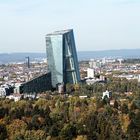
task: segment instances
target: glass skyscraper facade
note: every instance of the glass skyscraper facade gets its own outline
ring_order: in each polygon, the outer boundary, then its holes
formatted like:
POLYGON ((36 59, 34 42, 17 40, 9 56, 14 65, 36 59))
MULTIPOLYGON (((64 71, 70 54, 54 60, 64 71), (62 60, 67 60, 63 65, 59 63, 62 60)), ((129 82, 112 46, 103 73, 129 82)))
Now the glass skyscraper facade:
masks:
POLYGON ((47 34, 46 39, 47 61, 48 59, 48 69, 51 73, 52 79, 52 85, 54 88, 58 85, 56 84, 65 84, 69 83, 74 84, 78 83, 80 80, 79 68, 78 63, 77 54, 76 50, 74 37, 72 28, 69 30, 57 31, 51 34, 47 34))

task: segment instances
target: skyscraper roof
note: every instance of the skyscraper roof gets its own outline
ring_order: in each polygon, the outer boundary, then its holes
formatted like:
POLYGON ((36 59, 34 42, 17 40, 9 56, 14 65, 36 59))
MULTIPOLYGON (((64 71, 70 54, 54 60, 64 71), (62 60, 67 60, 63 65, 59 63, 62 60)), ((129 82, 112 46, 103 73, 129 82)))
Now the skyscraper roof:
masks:
POLYGON ((68 30, 64 30, 56 31, 52 33, 47 34, 46 36, 57 35, 62 35, 71 31, 73 31, 73 29, 66 29, 68 30))

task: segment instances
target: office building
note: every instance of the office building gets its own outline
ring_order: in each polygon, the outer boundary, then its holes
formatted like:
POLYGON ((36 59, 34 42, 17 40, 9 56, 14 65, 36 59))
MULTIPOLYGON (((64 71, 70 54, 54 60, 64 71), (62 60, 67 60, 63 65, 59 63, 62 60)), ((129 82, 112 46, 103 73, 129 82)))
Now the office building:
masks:
POLYGON ((28 57, 30 56, 26 57, 26 65, 29 69, 30 67, 30 57, 28 57))
POLYGON ((52 80, 51 80, 53 88, 56 88, 58 84, 62 84, 66 85, 68 83, 75 84, 79 82, 80 80, 79 68, 78 63, 77 54, 76 50, 74 37, 72 28, 69 30, 57 31, 53 33, 49 34, 47 34, 46 39, 46 45, 48 64, 48 69, 50 73, 51 71, 52 80))
POLYGON ((18 91, 18 93, 41 93, 52 89, 51 80, 51 73, 48 73, 44 74, 33 79, 28 81, 28 82, 23 83, 23 84, 18 87, 15 88, 15 93, 18 91), (17 88, 18 90, 16 90, 17 88))
POLYGON ((87 77, 90 78, 94 78, 95 74, 95 70, 91 68, 88 68, 87 71, 87 77))

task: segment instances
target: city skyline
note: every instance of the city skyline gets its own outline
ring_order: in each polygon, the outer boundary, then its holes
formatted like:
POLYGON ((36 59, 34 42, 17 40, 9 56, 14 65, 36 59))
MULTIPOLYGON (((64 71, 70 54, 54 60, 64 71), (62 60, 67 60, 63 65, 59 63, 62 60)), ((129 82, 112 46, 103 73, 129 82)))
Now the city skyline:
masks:
POLYGON ((0 31, 0 53, 13 52, 45 52, 45 37, 46 33, 51 32, 55 30, 61 30, 70 28, 74 29, 77 47, 77 51, 88 51, 125 49, 140 48, 140 39, 139 41, 140 33, 140 1, 136 0, 98 0, 93 1, 91 0, 85 1, 81 0, 73 1, 75 0, 69 1, 63 0, 59 1, 53 0, 44 1, 46 0, 36 1, 38 0, 22 1, 16 0, 13 2, 8 0, 2 1, 0 3, 0 16, 1 22, 0 31))

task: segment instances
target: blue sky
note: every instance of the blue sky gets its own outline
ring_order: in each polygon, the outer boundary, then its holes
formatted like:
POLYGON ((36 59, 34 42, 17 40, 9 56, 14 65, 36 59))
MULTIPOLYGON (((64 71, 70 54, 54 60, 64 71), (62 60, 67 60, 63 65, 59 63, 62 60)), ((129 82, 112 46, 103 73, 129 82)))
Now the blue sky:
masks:
POLYGON ((0 0, 0 53, 11 52, 45 52, 45 35, 56 30, 72 28, 74 29, 76 45, 78 51, 88 51, 116 49, 125 49, 140 48, 140 0, 0 0))

